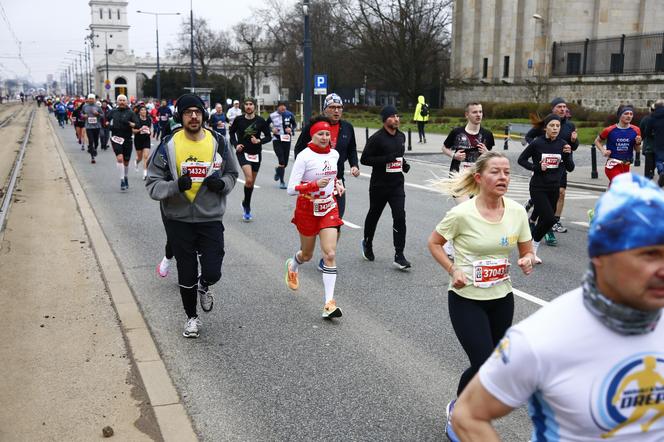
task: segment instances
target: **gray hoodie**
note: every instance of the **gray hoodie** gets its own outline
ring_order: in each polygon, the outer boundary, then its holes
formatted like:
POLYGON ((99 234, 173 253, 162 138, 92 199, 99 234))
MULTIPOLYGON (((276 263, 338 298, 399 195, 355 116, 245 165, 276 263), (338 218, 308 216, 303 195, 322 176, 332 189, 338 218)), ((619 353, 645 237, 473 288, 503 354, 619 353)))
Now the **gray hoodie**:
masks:
POLYGON ((193 202, 189 201, 183 193, 179 191, 177 180, 178 176, 175 155, 176 147, 172 137, 177 131, 162 140, 158 148, 154 150, 150 157, 146 182, 146 187, 151 198, 160 201, 163 212, 167 219, 191 223, 218 221, 222 221, 226 204, 226 195, 232 191, 238 177, 239 170, 236 158, 227 145, 224 138, 211 131, 215 148, 214 158, 209 158, 213 165, 208 172, 207 177, 217 172, 226 185, 220 194, 209 190, 206 185, 201 186, 193 202))

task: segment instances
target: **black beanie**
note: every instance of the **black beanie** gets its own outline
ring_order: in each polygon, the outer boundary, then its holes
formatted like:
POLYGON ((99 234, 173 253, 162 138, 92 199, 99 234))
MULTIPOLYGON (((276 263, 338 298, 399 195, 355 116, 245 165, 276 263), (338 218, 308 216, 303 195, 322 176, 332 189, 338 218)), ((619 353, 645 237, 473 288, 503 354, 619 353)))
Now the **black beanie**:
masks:
POLYGON ((563 98, 559 97, 555 97, 551 102, 551 107, 553 108, 560 104, 566 103, 566 102, 563 98))
POLYGON ((550 122, 554 120, 560 122, 562 122, 562 118, 557 115, 553 113, 546 116, 543 121, 543 125, 545 128, 548 124, 550 122))
POLYGON ((390 105, 386 105, 381 109, 380 114, 382 118, 383 123, 384 122, 390 117, 399 113, 398 112, 397 110, 394 106, 390 105))
POLYGON ((196 107, 202 111, 206 111, 205 110, 204 104, 202 100, 199 96, 192 94, 188 93, 181 96, 177 99, 176 104, 177 111, 180 115, 185 109, 192 107, 196 107))

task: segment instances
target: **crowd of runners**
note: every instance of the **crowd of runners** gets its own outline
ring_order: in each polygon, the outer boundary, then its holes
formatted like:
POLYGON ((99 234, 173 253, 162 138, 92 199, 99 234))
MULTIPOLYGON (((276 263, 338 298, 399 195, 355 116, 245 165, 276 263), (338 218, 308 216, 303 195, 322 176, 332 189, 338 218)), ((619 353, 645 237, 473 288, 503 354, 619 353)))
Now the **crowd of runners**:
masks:
MULTIPOLYGON (((460 376, 456 394, 447 407, 446 433, 450 440, 497 441, 491 422, 527 402, 535 427, 532 440, 664 440, 664 327, 660 320, 664 299, 664 193, 652 180, 630 173, 630 167, 644 144, 664 141, 664 125, 655 117, 643 131, 632 123, 635 108, 625 104, 617 110, 618 123, 603 130, 594 142, 604 158, 609 188, 590 212, 589 249, 590 263, 580 288, 563 295, 523 322, 513 326, 514 300, 510 276, 510 252, 517 251, 517 266, 526 276, 544 262, 538 255, 541 239, 555 246, 555 233, 567 232, 561 222, 568 174, 575 172, 574 153, 580 144, 564 98, 555 98, 549 114, 534 121, 516 165, 496 150, 493 134, 483 126, 483 104, 472 101, 465 106, 466 124, 452 130, 440 148, 451 160, 449 176, 432 184, 456 202, 433 229, 427 244, 433 258, 449 276, 448 303, 451 325, 471 364, 460 376), (507 197, 512 166, 524 167, 530 174, 530 200, 524 205, 507 197)), ((134 102, 121 95, 113 106, 94 97, 54 99, 52 107, 61 127, 72 124, 79 144, 94 164, 99 150, 114 149, 122 192, 128 190, 128 170, 133 149, 150 197, 159 202, 167 239, 166 252, 156 271, 165 278, 172 259, 176 260, 180 294, 187 318, 183 336, 197 338, 203 328, 196 306, 209 313, 215 303, 211 286, 220 280, 224 254, 224 218, 227 197, 241 177, 244 185, 241 213, 244 222, 253 222, 252 196, 263 159, 262 146, 271 142, 275 153, 274 181, 295 199, 292 220, 300 241, 289 253, 283 270, 286 287, 294 291, 300 289, 299 267, 312 260, 317 240, 323 255, 316 264, 322 275, 322 317, 329 320, 343 316, 335 295, 337 251, 346 205, 345 163, 353 177, 360 174, 360 165, 372 167, 363 236, 358 252, 368 261, 373 261, 376 226, 386 205, 390 206, 393 223, 394 267, 407 272, 412 266, 405 256, 406 224, 404 176, 411 166, 405 157, 405 138, 396 107, 386 105, 381 111, 382 128, 368 138, 359 160, 353 126, 342 118, 344 102, 337 93, 326 96, 322 113, 298 131, 296 118, 282 101, 266 120, 256 113, 256 102, 252 97, 234 103, 225 113, 220 103, 212 109, 196 95, 185 94, 173 102, 134 102), (296 142, 290 176, 286 178, 292 142, 296 142)), ((664 159, 654 155, 650 163, 663 179, 664 159)), ((664 114, 664 99, 654 103, 653 116, 664 114)))

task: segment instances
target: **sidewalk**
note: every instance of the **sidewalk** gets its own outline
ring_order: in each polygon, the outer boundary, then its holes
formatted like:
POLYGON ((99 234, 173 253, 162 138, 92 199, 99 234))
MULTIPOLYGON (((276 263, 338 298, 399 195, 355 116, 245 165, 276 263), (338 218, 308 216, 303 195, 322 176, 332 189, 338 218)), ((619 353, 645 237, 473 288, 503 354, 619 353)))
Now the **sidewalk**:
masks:
MULTIPOLYGON (((590 190, 605 191, 608 185, 608 180, 604 172, 605 159, 597 151, 597 165, 598 179, 591 178, 592 167, 591 162, 591 145, 580 145, 574 154, 575 170, 568 175, 568 187, 573 188, 582 188, 590 190)), ((439 161, 449 166, 449 158, 442 153, 441 148, 448 134, 427 134, 427 144, 419 143, 417 132, 412 132, 411 137, 411 150, 406 152, 407 156, 423 156, 440 155, 439 161)), ((511 161, 512 167, 516 173, 524 175, 528 172, 517 164, 517 158, 524 148, 520 140, 509 140, 508 149, 504 150, 504 138, 495 138, 494 150, 505 153, 511 161)), ((358 154, 362 151, 366 142, 366 128, 355 128, 355 133, 358 150, 358 154)), ((637 167, 632 166, 632 172, 643 176, 644 170, 643 164, 645 160, 641 157, 641 166, 637 167)), ((369 137, 378 130, 376 129, 369 129, 369 137)), ((408 148, 408 137, 405 144, 408 148)))
POLYGON ((37 113, 20 180, 0 248, 0 321, 3 325, 4 335, 0 348, 3 378, 0 388, 0 440, 58 440, 87 441, 103 439, 102 428, 111 426, 115 440, 132 441, 163 440, 143 386, 129 355, 118 320, 101 277, 100 270, 49 129, 47 114, 40 109, 37 113))

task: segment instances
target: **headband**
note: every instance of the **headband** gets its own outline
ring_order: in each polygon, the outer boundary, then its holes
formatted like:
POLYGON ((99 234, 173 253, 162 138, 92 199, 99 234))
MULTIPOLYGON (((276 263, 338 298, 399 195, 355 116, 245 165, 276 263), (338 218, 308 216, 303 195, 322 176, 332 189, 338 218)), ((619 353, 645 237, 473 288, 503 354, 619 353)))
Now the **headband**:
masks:
POLYGON ((328 122, 324 121, 318 121, 312 125, 309 132, 311 137, 312 136, 319 131, 325 130, 329 131, 330 129, 330 125, 328 122))

